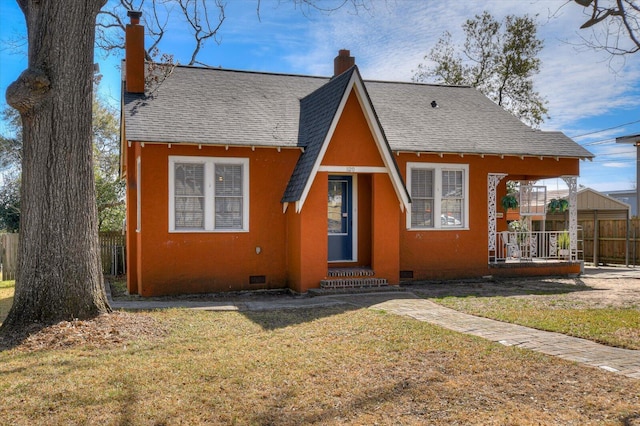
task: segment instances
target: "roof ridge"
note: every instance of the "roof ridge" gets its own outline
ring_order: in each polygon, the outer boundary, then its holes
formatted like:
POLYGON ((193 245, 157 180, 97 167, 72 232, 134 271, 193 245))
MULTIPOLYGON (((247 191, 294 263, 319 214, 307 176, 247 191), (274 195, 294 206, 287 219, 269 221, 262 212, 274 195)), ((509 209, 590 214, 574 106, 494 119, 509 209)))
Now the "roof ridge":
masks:
POLYGON ((366 83, 372 83, 395 84, 413 85, 422 86, 432 87, 455 88, 466 88, 470 89, 475 87, 468 85, 452 85, 436 83, 429 83, 409 81, 396 81, 388 80, 362 79, 366 83))
MULTIPOLYGON (((267 71, 247 70, 209 66, 201 66, 191 65, 175 64, 175 68, 191 69, 196 70, 208 71, 231 72, 235 73, 252 74, 269 75, 278 76, 293 77, 310 78, 327 80, 331 77, 323 76, 312 75, 289 73, 267 71)), ((169 64, 163 64, 157 63, 164 66, 169 64)))
MULTIPOLYGON (((289 77, 311 78, 325 80, 332 80, 341 75, 329 77, 329 76, 290 73, 270 71, 247 70, 209 66, 186 65, 182 64, 175 64, 175 68, 191 69, 195 70, 229 72, 235 73, 250 74, 267 75, 289 77)), ((433 87, 454 88, 474 88, 469 85, 453 85, 438 83, 430 83, 407 81, 401 81, 374 79, 365 79, 361 79, 366 83, 398 84, 409 85, 413 85, 433 87)), ((166 65, 168 64, 157 63, 161 65, 166 65)), ((357 65, 353 65, 352 67, 357 67, 357 65)))

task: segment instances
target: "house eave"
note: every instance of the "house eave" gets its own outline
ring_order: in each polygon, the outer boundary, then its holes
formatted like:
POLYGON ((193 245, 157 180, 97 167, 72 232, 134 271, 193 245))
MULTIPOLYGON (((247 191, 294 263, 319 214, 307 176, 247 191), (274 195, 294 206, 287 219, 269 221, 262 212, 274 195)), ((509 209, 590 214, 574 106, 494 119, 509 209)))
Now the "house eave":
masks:
POLYGON ((640 145, 640 134, 635 134, 637 135, 630 135, 616 138, 616 143, 619 143, 632 144, 637 146, 640 145))
POLYGON ((562 155, 540 154, 525 153, 521 154, 517 153, 497 153, 467 152, 445 151, 429 151, 405 149, 397 149, 391 151, 397 156, 404 154, 411 154, 419 157, 423 155, 431 155, 438 156, 441 158, 445 156, 457 156, 463 158, 466 156, 478 156, 482 158, 489 157, 497 157, 503 159, 509 157, 515 157, 523 160, 526 158, 536 158, 542 160, 546 158, 554 159, 557 161, 560 159, 570 159, 587 160, 592 161, 595 156, 572 156, 562 155))
POLYGON ((263 149, 275 149, 279 151, 286 149, 304 151, 304 147, 300 146, 284 145, 251 144, 221 143, 186 142, 182 141, 158 141, 138 139, 129 139, 126 141, 128 144, 137 143, 152 145, 166 145, 170 147, 174 145, 179 146, 215 147, 228 149, 231 148, 248 148, 254 150, 258 148, 263 149))

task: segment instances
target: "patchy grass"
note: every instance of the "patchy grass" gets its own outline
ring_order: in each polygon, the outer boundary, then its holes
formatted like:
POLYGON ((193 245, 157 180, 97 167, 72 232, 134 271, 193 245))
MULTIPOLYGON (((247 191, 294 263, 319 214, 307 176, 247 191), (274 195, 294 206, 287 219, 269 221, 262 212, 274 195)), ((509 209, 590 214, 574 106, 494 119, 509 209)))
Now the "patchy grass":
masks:
POLYGON ((259 425, 342 424, 594 424, 635 424, 640 417, 640 381, 513 347, 506 347, 377 310, 334 308, 264 312, 213 312, 174 310, 129 314, 133 318, 149 318, 166 333, 129 340, 105 347, 79 344, 62 348, 25 351, 17 347, 0 353, 0 416, 6 424, 225 424, 259 425))
POLYGON ((108 280, 105 277, 105 285, 110 285, 111 293, 113 298, 122 298, 128 296, 128 292, 127 288, 126 279, 115 278, 108 280))
POLYGON ((0 281, 0 323, 2 323, 8 314, 13 302, 13 298, 15 285, 15 281, 11 280, 12 281, 0 281))
POLYGON ((640 349, 640 310, 633 308, 592 308, 589 304, 579 301, 569 300, 556 296, 547 296, 531 295, 524 297, 520 296, 506 297, 501 296, 489 297, 449 297, 432 299, 436 302, 459 311, 543 330, 553 331, 590 340, 607 345, 632 349, 640 349))

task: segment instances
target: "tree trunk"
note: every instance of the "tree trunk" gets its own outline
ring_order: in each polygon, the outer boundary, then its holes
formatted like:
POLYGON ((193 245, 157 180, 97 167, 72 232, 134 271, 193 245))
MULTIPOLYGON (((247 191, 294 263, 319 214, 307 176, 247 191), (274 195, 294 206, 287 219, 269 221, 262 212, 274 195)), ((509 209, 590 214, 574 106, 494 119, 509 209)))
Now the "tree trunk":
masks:
POLYGON ((18 271, 13 305, 2 327, 4 331, 21 329, 25 324, 49 323, 76 318, 85 319, 109 311, 100 265, 95 192, 92 162, 92 138, 91 133, 93 58, 96 17, 105 0, 58 0, 54 1, 18 0, 27 22, 28 40, 28 67, 7 90, 7 102, 20 112, 23 125, 23 145, 21 207, 18 271))

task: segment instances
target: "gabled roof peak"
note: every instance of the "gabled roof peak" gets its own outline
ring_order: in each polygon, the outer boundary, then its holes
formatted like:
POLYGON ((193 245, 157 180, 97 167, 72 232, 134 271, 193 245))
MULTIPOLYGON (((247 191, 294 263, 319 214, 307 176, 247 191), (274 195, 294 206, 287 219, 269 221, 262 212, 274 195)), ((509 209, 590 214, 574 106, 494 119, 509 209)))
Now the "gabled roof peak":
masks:
POLYGON ((363 113, 369 125, 373 139, 377 145, 387 172, 390 177, 402 208, 409 205, 409 196, 401 177, 389 145, 370 98, 357 67, 354 65, 341 74, 333 78, 327 83, 300 100, 299 145, 305 148, 299 158, 281 201, 285 203, 296 202, 296 211, 300 211, 321 164, 325 153, 332 138, 350 94, 354 91, 362 108, 363 113))

